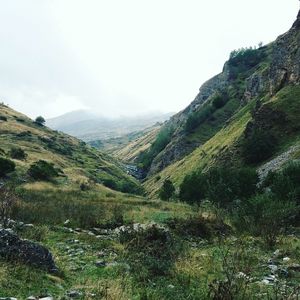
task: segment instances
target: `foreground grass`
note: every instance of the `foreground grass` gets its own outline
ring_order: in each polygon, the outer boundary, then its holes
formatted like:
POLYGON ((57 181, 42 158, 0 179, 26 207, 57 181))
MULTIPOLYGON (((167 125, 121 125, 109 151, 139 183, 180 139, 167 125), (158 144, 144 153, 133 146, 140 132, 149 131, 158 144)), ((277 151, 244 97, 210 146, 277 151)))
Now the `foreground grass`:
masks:
MULTIPOLYGON (((57 299, 64 296, 68 291, 75 290, 83 293, 81 299, 209 299, 210 285, 226 278, 227 269, 223 262, 224 256, 228 255, 234 275, 242 272, 251 278, 246 289, 241 283, 241 294, 238 294, 236 299, 272 299, 277 292, 276 288, 286 288, 291 294, 295 287, 299 286, 300 279, 299 275, 295 274, 280 278, 278 284, 268 286, 261 283, 264 276, 270 273, 266 264, 274 252, 265 249, 259 239, 244 237, 238 239, 234 238, 229 238, 220 242, 207 242, 203 241, 195 246, 192 242, 186 241, 187 250, 183 256, 179 258, 168 276, 152 278, 145 282, 138 282, 130 270, 120 265, 105 267, 97 267, 95 263, 97 259, 97 253, 108 248, 113 253, 117 253, 117 261, 123 261, 123 247, 117 240, 102 240, 81 234, 65 233, 58 229, 50 228, 45 237, 43 244, 50 248, 61 271, 59 276, 50 275, 40 270, 17 263, 0 262, 0 296, 12 296, 24 299, 31 295, 46 295, 50 294, 57 299), (84 248, 84 255, 70 256, 67 250, 77 247, 84 248), (73 244, 69 241, 76 240, 80 242, 73 244), (239 296, 245 292, 244 298, 239 296)), ((298 262, 300 258, 300 242, 299 238, 286 237, 281 239, 278 245, 281 255, 279 261, 288 254, 292 261, 298 262)), ((113 259, 108 256, 107 261, 113 259)), ((279 299, 287 299, 283 297, 279 299)))
POLYGON ((80 191, 73 186, 58 187, 48 183, 24 184, 18 191, 21 199, 14 213, 17 220, 34 223, 34 227, 20 230, 18 235, 38 242, 50 249, 60 270, 58 275, 48 274, 41 270, 15 262, 0 261, 0 296, 7 296, 25 299, 30 296, 52 295, 56 299, 64 299, 69 290, 82 292, 80 299, 212 299, 215 292, 223 283, 232 280, 233 288, 237 290, 233 299, 276 299, 288 299, 284 295, 292 294, 300 282, 300 272, 289 272, 288 276, 283 274, 278 276, 278 281, 273 285, 266 285, 262 283, 264 276, 270 275, 268 260, 273 259, 283 268, 300 261, 300 238, 296 233, 279 239, 277 245, 280 255, 274 259, 273 250, 265 249, 264 243, 260 239, 247 236, 216 236, 209 240, 193 236, 175 233, 177 242, 182 245, 182 249, 168 272, 163 276, 155 276, 140 281, 141 274, 131 267, 131 263, 126 255, 126 248, 116 236, 108 235, 96 236, 89 234, 88 230, 94 226, 106 228, 137 222, 144 223, 154 221, 162 224, 174 217, 188 220, 192 217, 200 214, 210 218, 213 213, 208 207, 199 209, 182 203, 166 202, 117 193, 99 187, 87 192, 80 191), (87 231, 71 232, 63 225, 66 219, 70 220, 67 226, 74 228, 79 227, 87 229, 87 231), (103 259, 107 264, 104 268, 95 264, 103 259), (248 280, 236 280, 241 271, 248 280), (283 262, 284 257, 290 257, 288 264, 283 262))

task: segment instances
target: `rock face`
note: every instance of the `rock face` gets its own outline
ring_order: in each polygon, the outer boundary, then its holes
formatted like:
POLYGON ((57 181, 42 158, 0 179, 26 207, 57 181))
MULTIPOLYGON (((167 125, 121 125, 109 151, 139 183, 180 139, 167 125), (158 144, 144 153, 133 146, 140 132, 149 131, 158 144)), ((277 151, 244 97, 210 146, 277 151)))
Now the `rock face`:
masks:
MULTIPOLYGON (((262 56, 262 60, 254 67, 251 65, 248 69, 243 71, 245 76, 243 79, 243 90, 235 96, 242 106, 246 103, 262 95, 273 95, 286 85, 291 84, 298 85, 300 82, 300 18, 300 11, 292 27, 288 32, 280 36, 272 43, 257 50, 261 52, 262 56)), ((224 90, 236 89, 233 73, 234 70, 229 60, 224 66, 223 71, 206 82, 201 86, 198 94, 190 105, 185 109, 172 117, 164 126, 173 128, 174 132, 170 143, 166 146, 164 150, 155 157, 150 168, 149 175, 155 174, 174 162, 179 160, 190 153, 201 144, 199 142, 187 138, 187 134, 184 130, 184 126, 190 114, 201 109, 203 105, 207 102, 217 93, 224 90)))
POLYGON ((44 269, 50 272, 57 272, 58 270, 54 262, 52 255, 49 250, 42 246, 36 243, 26 240, 21 239, 16 235, 5 229, 0 229, 0 257, 7 259, 19 260, 27 264, 39 267, 44 269))

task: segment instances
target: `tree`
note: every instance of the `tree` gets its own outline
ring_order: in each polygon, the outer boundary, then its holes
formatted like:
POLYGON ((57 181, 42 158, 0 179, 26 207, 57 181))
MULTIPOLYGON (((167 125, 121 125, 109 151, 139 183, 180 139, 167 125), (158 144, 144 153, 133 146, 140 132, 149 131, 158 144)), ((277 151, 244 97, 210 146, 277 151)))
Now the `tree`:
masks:
POLYGON ((35 119, 35 123, 41 126, 44 126, 45 122, 46 122, 44 118, 42 116, 39 116, 35 119))
POLYGON ((0 177, 2 177, 9 173, 14 171, 15 169, 15 163, 12 161, 3 157, 0 157, 0 177))
POLYGON ((12 209, 14 205, 16 202, 16 198, 12 191, 8 188, 4 186, 3 186, 1 187, 0 188, 0 221, 3 227, 6 228, 8 224, 8 221, 11 215, 12 209))
POLYGON ((57 170, 54 166, 53 164, 43 160, 39 160, 31 165, 28 171, 28 174, 33 178, 37 180, 44 180, 48 181, 52 179, 54 177, 58 176, 59 174, 57 170))
POLYGON ((161 189, 159 193, 159 197, 163 200, 168 200, 173 196, 175 192, 175 188, 171 180, 167 179, 166 179, 163 184, 161 189))
POLYGON ((27 155, 26 154, 22 148, 14 147, 12 149, 11 147, 10 154, 11 158, 16 159, 22 160, 26 158, 27 155))

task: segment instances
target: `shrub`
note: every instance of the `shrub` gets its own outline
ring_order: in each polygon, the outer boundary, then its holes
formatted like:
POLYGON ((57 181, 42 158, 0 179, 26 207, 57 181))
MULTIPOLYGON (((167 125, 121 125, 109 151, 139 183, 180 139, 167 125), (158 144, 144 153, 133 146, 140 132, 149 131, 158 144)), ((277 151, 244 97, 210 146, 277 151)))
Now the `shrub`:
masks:
POLYGON ((172 127, 163 127, 158 134, 155 140, 149 149, 145 151, 140 154, 137 160, 139 166, 143 171, 147 171, 150 167, 154 158, 168 145, 171 140, 174 130, 172 127))
POLYGON ((234 200, 247 198, 253 195, 256 191, 256 186, 258 182, 258 176, 255 170, 248 168, 235 169, 221 168, 214 168, 207 173, 207 197, 212 201, 222 207, 228 207, 234 200))
POLYGON ((248 168, 235 169, 223 168, 214 168, 205 173, 197 172, 187 175, 184 179, 180 187, 180 199, 189 203, 199 203, 206 198, 212 201, 222 207, 228 207, 234 200, 247 198, 255 193, 256 189, 256 185, 258 182, 258 177, 255 170, 248 168))
POLYGON ((12 161, 3 157, 0 157, 0 177, 2 177, 8 174, 9 173, 13 172, 15 169, 15 163, 12 161))
POLYGON ((187 132, 191 132, 209 118, 215 110, 215 109, 212 105, 208 104, 204 106, 198 111, 191 113, 188 118, 185 125, 185 131, 187 132))
POLYGON ((38 116, 35 120, 35 123, 41 126, 43 126, 44 125, 46 121, 45 120, 42 116, 38 116))
POLYGON ((54 166, 53 164, 43 160, 39 160, 31 165, 28 171, 28 173, 33 179, 38 180, 43 180, 48 181, 52 179, 54 177, 58 176, 59 174, 57 170, 54 166))
POLYGON ((166 222, 169 228, 177 234, 184 237, 198 237, 206 239, 210 239, 218 235, 223 235, 228 234, 232 229, 222 221, 217 219, 211 219, 205 218, 200 215, 197 216, 191 216, 186 219, 180 218, 176 218, 168 219, 166 222))
POLYGON ((269 187, 274 194, 280 199, 287 201, 287 200, 294 201, 300 206, 300 163, 291 163, 281 171, 274 173, 270 172, 264 182, 264 187, 269 187))
POLYGON ((183 181, 180 186, 180 190, 179 195, 180 199, 188 203, 200 203, 206 196, 207 188, 205 175, 204 175, 199 171, 194 173, 186 175, 183 181))
POLYGON ((7 121, 7 117, 5 116, 0 116, 0 121, 7 121))
POLYGON ((25 152, 22 148, 14 147, 12 149, 11 147, 10 154, 11 158, 16 159, 22 160, 26 158, 26 156, 27 156, 25 152))
POLYGON ((161 200, 168 200, 173 196, 175 192, 175 188, 172 182, 168 179, 166 179, 163 184, 159 192, 159 196, 161 200))
POLYGON ((276 150, 277 145, 277 141, 274 135, 266 130, 260 129, 256 129, 249 135, 251 136, 246 137, 244 142, 242 146, 242 152, 246 162, 252 164, 256 164, 261 162, 269 158, 273 155, 276 150))
POLYGON ((295 202, 289 201, 282 201, 270 193, 263 193, 265 194, 257 195, 242 202, 234 217, 235 221, 235 224, 239 230, 247 231, 254 235, 261 236, 269 247, 273 247, 275 245, 277 236, 293 221, 299 210, 299 206, 297 206, 295 202))
POLYGON ((152 225, 144 229, 136 230, 134 228, 122 232, 120 238, 121 243, 125 244, 126 258, 129 262, 134 275, 138 280, 145 281, 157 276, 164 276, 169 274, 181 250, 181 246, 167 230, 156 225, 152 225))
POLYGON ((7 227, 9 218, 11 218, 12 211, 14 206, 16 203, 17 199, 12 190, 11 189, 4 186, 0 187, 0 219, 1 223, 5 229, 7 227))

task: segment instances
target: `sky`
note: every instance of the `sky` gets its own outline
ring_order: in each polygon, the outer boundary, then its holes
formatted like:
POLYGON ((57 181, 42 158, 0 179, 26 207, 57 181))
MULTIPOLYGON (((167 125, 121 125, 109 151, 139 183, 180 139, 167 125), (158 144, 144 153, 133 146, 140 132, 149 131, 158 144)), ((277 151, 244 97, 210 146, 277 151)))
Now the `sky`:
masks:
POLYGON ((150 111, 175 112, 182 110, 194 99, 202 83, 222 71, 223 64, 228 58, 231 50, 256 45, 260 42, 268 43, 289 29, 296 17, 299 7, 298 0, 133 0, 0 0, 0 101, 8 104, 13 108, 32 117, 40 115, 51 118, 73 110, 86 109, 110 117, 139 115, 150 111))

